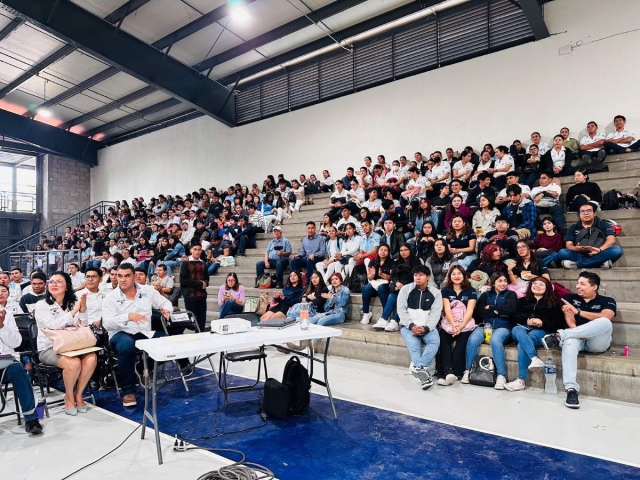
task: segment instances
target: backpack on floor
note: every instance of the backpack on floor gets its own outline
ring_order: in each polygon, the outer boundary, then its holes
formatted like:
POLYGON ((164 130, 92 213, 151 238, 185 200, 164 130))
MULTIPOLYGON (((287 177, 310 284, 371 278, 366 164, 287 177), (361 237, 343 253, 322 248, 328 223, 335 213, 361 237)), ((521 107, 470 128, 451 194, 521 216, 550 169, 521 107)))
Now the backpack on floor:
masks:
POLYGON ((311 381, 307 370, 300 362, 299 357, 294 356, 286 363, 284 371, 282 384, 288 387, 290 395, 290 413, 295 415, 300 413, 307 409, 310 403, 310 395, 311 381))
POLYGON ((272 378, 268 378, 264 383, 263 404, 263 410, 269 417, 277 419, 283 419, 288 416, 290 408, 290 392, 288 386, 272 378))
POLYGON ((601 210, 618 210, 620 206, 619 200, 622 195, 620 191, 614 189, 607 192, 603 195, 603 200, 601 206, 601 210))
POLYGON ((495 386, 497 379, 497 371, 492 357, 484 355, 477 355, 473 361, 471 369, 469 373, 469 383, 474 385, 491 387, 495 386))

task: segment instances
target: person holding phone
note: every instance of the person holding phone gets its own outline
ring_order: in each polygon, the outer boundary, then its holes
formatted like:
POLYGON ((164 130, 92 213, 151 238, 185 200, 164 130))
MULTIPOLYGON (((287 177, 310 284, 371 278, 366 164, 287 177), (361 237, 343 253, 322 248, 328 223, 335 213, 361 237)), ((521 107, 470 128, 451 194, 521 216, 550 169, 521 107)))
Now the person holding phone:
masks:
POLYGON ((218 294, 218 304, 220 308, 220 320, 231 314, 238 314, 243 312, 245 300, 245 288, 239 283, 238 278, 235 272, 232 272, 227 275, 224 285, 220 287, 218 294))

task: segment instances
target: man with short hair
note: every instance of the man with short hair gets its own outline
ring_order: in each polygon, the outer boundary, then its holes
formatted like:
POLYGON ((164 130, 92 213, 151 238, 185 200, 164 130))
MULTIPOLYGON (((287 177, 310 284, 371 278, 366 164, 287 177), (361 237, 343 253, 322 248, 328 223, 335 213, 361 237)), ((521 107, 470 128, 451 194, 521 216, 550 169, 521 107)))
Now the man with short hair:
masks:
POLYGON ((115 264, 115 260, 111 255, 108 249, 105 249, 102 253, 102 260, 100 265, 95 265, 95 261, 93 267, 96 268, 103 268, 107 269, 111 268, 116 265, 115 264))
POLYGON ((410 373, 421 381, 421 389, 425 390, 433 385, 433 379, 428 370, 435 358, 440 344, 440 339, 437 327, 440 320, 443 306, 441 292, 435 287, 428 287, 431 272, 428 266, 420 265, 413 269, 413 282, 402 287, 397 298, 397 310, 400 321, 402 337, 409 351, 412 361, 409 367, 410 373), (424 342, 425 348, 421 348, 424 342))
POLYGON ((255 231, 253 225, 249 224, 247 216, 241 216, 239 219, 239 224, 240 230, 236 236, 234 237, 232 249, 235 253, 235 256, 241 257, 245 257, 246 249, 252 249, 256 248, 255 231))
POLYGON ((22 295, 22 289, 29 285, 29 281, 22 276, 22 271, 19 267, 15 267, 10 270, 10 275, 11 281, 8 286, 10 294, 9 297, 9 301, 18 303, 22 295))
POLYGON ((568 408, 576 409, 580 408, 579 393, 580 386, 577 382, 577 358, 580 351, 585 351, 593 353, 602 353, 608 350, 611 344, 612 336, 612 320, 616 313, 617 307, 616 302, 613 298, 604 296, 599 294, 600 278, 597 274, 583 270, 579 276, 576 286, 576 293, 567 294, 562 300, 562 308, 566 323, 569 328, 560 329, 555 333, 544 336, 542 340, 543 345, 548 349, 554 346, 560 346, 562 350, 563 381, 567 394, 565 404, 568 408))
POLYGON ((491 185, 492 176, 488 172, 484 171, 479 173, 477 179, 477 186, 470 191, 467 198, 466 203, 470 208, 475 209, 479 208, 479 200, 481 196, 486 196, 484 197, 495 199, 496 195, 495 189, 491 185))
POLYGON ((35 307, 35 304, 46 297, 47 276, 41 272, 32 273, 30 285, 32 293, 27 293, 22 296, 19 303, 20 308, 25 313, 31 313, 35 307))
POLYGON ((106 295, 112 291, 116 288, 118 284, 117 275, 117 267, 112 267, 109 271, 109 281, 105 283, 101 283, 100 287, 103 293, 106 295))
POLYGON ((102 270, 98 268, 93 267, 87 268, 85 276, 86 286, 81 290, 75 293, 76 299, 79 301, 83 295, 86 295, 87 318, 89 322, 98 327, 101 327, 102 310, 102 306, 105 295, 99 288, 100 286, 102 275, 102 270))
POLYGON ((530 187, 524 184, 519 184, 519 177, 517 173, 513 172, 509 172, 506 176, 506 185, 508 186, 498 192, 495 203, 497 207, 502 208, 508 204, 507 188, 512 185, 518 185, 521 189, 523 198, 530 198, 530 187))
POLYGON ((267 229, 266 222, 263 213, 256 209, 256 205, 253 203, 249 203, 247 206, 248 214, 248 222, 253 226, 255 233, 264 233, 267 229))
POLYGON ((374 189, 370 189, 368 200, 362 203, 361 207, 366 208, 370 211, 372 219, 377 222, 381 216, 381 207, 382 203, 378 196, 378 192, 374 189))
POLYGON ((398 260, 400 247, 406 243, 405 235, 396 230, 396 226, 393 218, 387 218, 383 224, 383 231, 380 237, 379 246, 384 244, 388 246, 390 251, 388 256, 395 261, 398 260))
POLYGON ((346 173, 346 175, 341 180, 346 191, 352 190, 351 189, 351 183, 354 179, 357 183, 359 181, 358 180, 355 176, 353 167, 348 167, 346 173))
POLYGON ((453 198, 454 195, 459 195, 462 197, 463 203, 466 203, 469 194, 468 192, 463 190, 463 186, 461 181, 457 179, 455 179, 451 181, 450 186, 451 194, 449 196, 453 198))
POLYGON ((309 281, 314 270, 316 263, 324 259, 325 251, 325 242, 324 238, 316 233, 316 224, 312 221, 307 221, 306 226, 307 236, 302 238, 299 253, 292 256, 290 265, 292 271, 299 271, 306 264, 307 281, 309 281))
POLYGON ((536 216, 535 224, 540 231, 542 228, 542 223, 539 216, 546 214, 551 215, 559 229, 564 227, 564 216, 562 207, 559 201, 562 190, 560 185, 553 182, 553 177, 551 172, 541 172, 539 180, 539 187, 534 187, 531 191, 531 197, 535 206, 536 216))
POLYGON ((570 137, 570 131, 568 127, 564 127, 560 129, 560 134, 564 140, 563 145, 566 149, 570 150, 574 155, 578 155, 580 148, 577 139, 570 137))
POLYGON ((156 271, 157 276, 157 280, 151 281, 151 286, 167 299, 170 295, 174 287, 174 281, 172 277, 168 275, 167 268, 165 265, 159 265, 156 271))
POLYGON ((141 285, 147 285, 148 276, 147 275, 147 271, 144 269, 140 267, 136 267, 135 269, 134 267, 134 276, 136 284, 141 285))
POLYGON ((70 275, 74 292, 76 292, 85 288, 85 274, 79 271, 79 267, 77 263, 71 263, 69 266, 69 275, 70 275))
POLYGON ((605 152, 618 153, 629 153, 637 151, 640 151, 640 140, 636 140, 634 133, 625 129, 626 119, 623 115, 616 115, 614 118, 614 122, 615 130, 607 135, 604 147, 605 152))
POLYGON ((120 264, 126 263, 131 264, 134 268, 138 267, 138 263, 137 260, 132 257, 131 258, 130 250, 125 248, 122 252, 123 259, 120 264))
POLYGON ((537 232, 535 228, 536 216, 536 210, 533 202, 522 196, 522 188, 518 185, 511 185, 506 189, 510 202, 504 209, 503 213, 508 220, 510 227, 516 230, 520 239, 534 238, 537 232))
POLYGON ((339 236, 346 236, 346 226, 348 223, 352 223, 356 226, 356 230, 358 235, 362 235, 363 231, 360 222, 356 218, 351 215, 351 209, 346 205, 341 208, 341 216, 339 220, 336 225, 336 228, 339 236))
POLYGON ((611 268, 616 261, 621 257, 623 252, 621 247, 615 244, 615 235, 610 225, 596 216, 594 204, 588 203, 580 206, 578 222, 568 227, 565 237, 566 243, 566 248, 559 251, 556 258, 562 262, 563 267, 568 269, 587 268, 611 268))
POLYGON ((541 141, 541 136, 539 132, 533 132, 531 135, 531 145, 535 145, 538 147, 539 153, 540 155, 544 155, 550 148, 549 145, 544 142, 541 141))
POLYGON ((292 252, 292 248, 288 239, 282 235, 282 228, 276 225, 273 230, 274 237, 269 243, 266 250, 264 260, 258 261, 256 265, 256 281, 264 275, 264 269, 276 268, 276 288, 283 288, 283 281, 284 271, 289 264, 289 257, 292 252))
POLYGON ((606 138, 604 134, 598 133, 598 125, 594 120, 587 123, 587 135, 583 136, 580 142, 580 150, 579 155, 583 161, 578 161, 578 166, 587 166, 596 163, 602 163, 606 157, 606 150, 603 148, 606 141, 606 138))
MULTIPOLYGON (((117 272, 118 286, 104 298, 103 303, 102 316, 103 324, 109 334, 111 348, 113 348, 118 358, 118 368, 121 378, 121 386, 123 394, 123 406, 127 407, 137 405, 135 394, 136 369, 135 364, 135 341, 148 338, 154 338, 165 336, 165 332, 155 332, 151 330, 151 324, 152 308, 159 309, 164 317, 169 319, 173 308, 170 302, 154 289, 141 285, 136 285, 134 268, 130 265, 126 264, 120 266, 117 272)), ((140 384, 145 383, 140 378, 140 384)))

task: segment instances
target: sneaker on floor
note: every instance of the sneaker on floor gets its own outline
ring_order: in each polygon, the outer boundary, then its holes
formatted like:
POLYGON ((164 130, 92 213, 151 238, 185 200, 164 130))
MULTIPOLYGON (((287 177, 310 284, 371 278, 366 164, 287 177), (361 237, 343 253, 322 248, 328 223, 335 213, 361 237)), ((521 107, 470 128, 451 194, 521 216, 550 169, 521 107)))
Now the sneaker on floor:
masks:
POLYGON ((463 373, 463 375, 461 381, 462 384, 469 384, 469 371, 467 370, 466 369, 463 373))
POLYGON ((583 155, 578 163, 578 166, 585 166, 590 165, 592 160, 590 156, 588 155, 583 155))
POLYGON ((519 379, 517 379, 513 381, 505 384, 504 388, 508 391, 518 391, 526 389, 525 382, 519 379))
POLYGON ((578 266, 577 262, 572 261, 568 260, 563 260, 562 262, 562 266, 566 269, 577 269, 578 267, 578 266))
POLYGON ((560 341, 559 334, 555 333, 557 334, 549 334, 544 336, 541 341, 542 341, 543 346, 548 350, 552 348, 560 345, 560 341))
POLYGON ((370 323, 370 320, 373 314, 374 313, 371 312, 367 313, 363 313, 362 319, 360 321, 361 324, 366 325, 370 323))
POLYGON ((445 386, 449 385, 446 380, 445 378, 439 378, 437 382, 438 385, 445 386))
POLYGON ((612 264, 611 260, 608 260, 601 265, 601 269, 611 269, 613 266, 613 262, 612 264))
POLYGON ((507 382, 505 377, 502 375, 498 375, 497 378, 496 383, 494 387, 497 390, 504 390, 507 382))
POLYGON ((457 379, 456 375, 455 375, 451 373, 447 374, 445 378, 446 380, 446 384, 448 385, 452 385, 456 383, 457 379))
POLYGON ((399 328, 398 322, 394 320, 390 320, 384 330, 388 332, 393 332, 398 330, 399 328))
POLYGON ((579 409, 580 407, 579 395, 577 390, 573 389, 569 389, 568 391, 567 389, 567 395, 566 399, 565 404, 568 408, 575 409, 579 409))
POLYGON ((528 370, 533 370, 537 368, 541 368, 545 366, 545 363, 538 357, 534 357, 535 358, 532 358, 529 367, 528 365, 528 370))
POLYGON ((604 149, 602 149, 598 151, 597 156, 599 163, 602 163, 604 160, 606 156, 606 153, 604 149))
POLYGON ((388 321, 381 318, 381 319, 378 320, 376 324, 373 325, 373 328, 376 329, 384 329, 388 326, 389 322, 388 321))
POLYGON ((25 425, 25 429, 27 433, 28 433, 30 437, 37 437, 43 435, 43 428, 39 422, 38 419, 36 419, 32 420, 26 421, 25 425))
POLYGON ((128 394, 123 397, 123 406, 127 407, 136 406, 137 404, 136 398, 134 394, 128 394))
POLYGON ((412 371, 412 375, 417 378, 421 381, 421 389, 425 390, 431 387, 434 382, 432 377, 427 370, 427 367, 413 367, 412 371))

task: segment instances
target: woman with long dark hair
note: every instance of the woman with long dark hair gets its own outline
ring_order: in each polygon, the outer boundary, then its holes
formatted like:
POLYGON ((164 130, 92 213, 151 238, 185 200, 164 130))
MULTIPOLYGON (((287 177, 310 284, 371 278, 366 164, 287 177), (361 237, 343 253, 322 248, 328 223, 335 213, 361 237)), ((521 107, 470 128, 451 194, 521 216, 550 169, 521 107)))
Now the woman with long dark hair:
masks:
POLYGON ((275 318, 286 318, 286 314, 291 307, 300 302, 304 289, 302 285, 302 279, 300 273, 294 270, 290 272, 287 283, 282 291, 274 293, 272 302, 267 311, 261 316, 261 320, 269 320, 275 318))
POLYGON ((231 314, 238 314, 243 312, 245 300, 245 289, 243 285, 241 285, 235 272, 230 272, 226 277, 224 285, 220 287, 218 294, 218 304, 220 308, 220 320, 231 314))
POLYGON ((87 406, 83 398, 83 393, 97 365, 97 358, 94 352, 71 357, 58 354, 53 350, 53 341, 45 335, 43 329, 57 330, 70 326, 88 325, 86 298, 86 293, 76 300, 70 276, 66 273, 58 271, 51 276, 48 282, 46 297, 36 303, 34 314, 38 327, 37 345, 40 361, 45 364, 59 367, 63 370, 62 375, 65 388, 64 402, 65 406, 65 413, 72 416, 87 412, 87 406))
POLYGON ((533 242, 528 239, 524 239, 517 242, 516 248, 517 252, 515 264, 509 265, 509 279, 512 284, 517 284, 519 280, 526 281, 530 281, 536 277, 541 276, 551 281, 549 271, 543 263, 538 261, 533 251, 533 242))
POLYGON ((308 303, 309 309, 309 318, 319 313, 324 313, 325 298, 321 296, 329 291, 322 275, 318 272, 314 271, 311 276, 306 288, 301 298, 301 303, 294 304, 287 312, 287 317, 297 319, 300 315, 300 311, 302 303, 308 303))
POLYGON ((434 248, 435 242, 438 238, 436 231, 436 227, 434 223, 430 221, 427 221, 422 225, 420 234, 415 238, 415 246, 416 256, 424 262, 432 256, 434 248))
POLYGON ((451 227, 447 232, 447 238, 449 251, 462 267, 466 269, 477 257, 475 253, 477 240, 476 236, 468 226, 463 217, 459 215, 455 215, 451 220, 451 227))
POLYGON ((432 273, 429 279, 429 285, 439 287, 445 279, 449 269, 458 262, 453 257, 449 250, 447 240, 445 239, 437 239, 434 243, 433 252, 432 256, 426 260, 425 265, 428 266, 432 273))
POLYGON ((525 389, 525 382, 527 378, 528 371, 544 367, 544 361, 537 356, 536 348, 542 347, 542 338, 547 334, 556 333, 559 328, 566 328, 563 313, 550 281, 546 277, 538 276, 529 283, 525 296, 519 299, 514 319, 517 324, 510 332, 517 343, 518 357, 518 378, 504 385, 507 391, 517 391, 525 389))
MULTIPOLYGON (((374 297, 379 296, 382 305, 386 305, 389 292, 389 284, 393 262, 390 256, 390 250, 388 244, 381 244, 377 252, 375 259, 367 266, 367 275, 368 283, 362 288, 362 309, 363 315, 360 323, 364 325, 368 325, 373 314, 369 310, 370 304, 374 297)), ((377 329, 385 329, 388 325, 388 321, 381 319, 373 327, 377 329)))
POLYGON ((575 172, 574 176, 575 184, 568 188, 565 198, 566 204, 570 212, 578 212, 581 206, 589 202, 594 202, 598 204, 598 207, 602 202, 602 192, 598 184, 589 180, 589 176, 586 169, 580 168, 575 172))
POLYGON ((469 271, 474 272, 469 275, 469 278, 477 282, 481 281, 481 275, 476 271, 484 272, 489 277, 496 272, 507 273, 507 267, 502 260, 503 254, 502 248, 496 244, 488 244, 482 250, 480 259, 473 262, 469 265, 469 271))
POLYGON ((565 242, 564 238, 557 230, 557 226, 551 216, 543 218, 542 222, 543 234, 536 235, 533 245, 537 259, 541 262, 542 265, 547 266, 551 263, 557 260, 557 255, 559 251, 565 247, 565 242))
POLYGON ((450 229, 452 221, 454 217, 458 216, 462 218, 464 222, 470 225, 474 214, 472 210, 465 204, 462 195, 456 194, 451 198, 451 202, 448 209, 445 214, 444 222, 445 229, 450 229))

